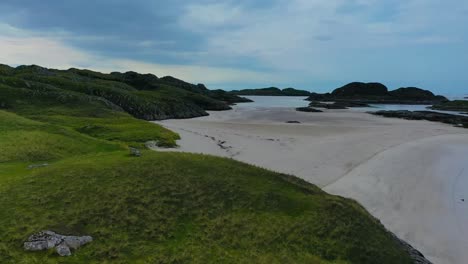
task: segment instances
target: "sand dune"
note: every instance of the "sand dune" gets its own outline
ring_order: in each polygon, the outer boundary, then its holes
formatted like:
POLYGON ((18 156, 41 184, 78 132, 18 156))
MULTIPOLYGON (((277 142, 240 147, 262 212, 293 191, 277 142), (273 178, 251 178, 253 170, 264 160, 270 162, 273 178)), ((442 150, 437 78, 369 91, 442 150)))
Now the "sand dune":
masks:
POLYGON ((187 120, 166 120, 159 123, 179 133, 182 137, 178 151, 196 152, 228 157, 277 171, 296 175, 333 193, 356 199, 385 224, 389 229, 415 246, 436 263, 468 263, 468 256, 462 248, 468 248, 465 239, 467 227, 460 223, 467 222, 468 198, 466 204, 461 200, 468 185, 467 173, 465 167, 468 162, 468 131, 438 123, 381 118, 364 113, 342 110, 329 111, 325 113, 304 113, 282 108, 270 108, 252 109, 237 107, 233 111, 213 112, 210 116, 187 120), (302 124, 286 124, 287 121, 300 121, 302 124))

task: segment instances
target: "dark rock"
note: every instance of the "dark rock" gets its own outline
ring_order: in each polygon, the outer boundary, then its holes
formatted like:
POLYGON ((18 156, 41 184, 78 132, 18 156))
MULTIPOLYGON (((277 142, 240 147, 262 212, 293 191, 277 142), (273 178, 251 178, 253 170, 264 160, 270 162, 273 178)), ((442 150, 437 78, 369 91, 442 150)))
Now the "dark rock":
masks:
POLYGON ((210 90, 206 92, 211 98, 218 100, 223 101, 231 105, 233 105, 237 103, 244 103, 253 102, 253 101, 247 98, 239 96, 223 90, 218 89, 216 90, 210 90))
POLYGON ((141 152, 140 150, 136 148, 130 147, 130 155, 135 157, 139 157, 141 156, 141 152))
POLYGON ((253 89, 235 90, 230 92, 230 93, 238 95, 242 95, 263 96, 308 96, 311 94, 309 91, 294 89, 296 88, 286 88, 281 90, 280 88, 274 87, 270 87, 266 88, 259 88, 253 89))
POLYGON ((332 101, 344 103, 344 102, 357 104, 356 106, 348 105, 345 107, 362 107, 368 104, 433 104, 448 101, 446 97, 435 95, 429 91, 414 87, 400 88, 393 91, 388 91, 387 87, 380 83, 370 83, 354 82, 336 89, 331 93, 322 94, 312 93, 307 100, 312 101, 332 101))
POLYGON ((346 85, 340 88, 335 89, 331 94, 336 97, 352 97, 373 96, 387 96, 388 90, 386 86, 380 83, 370 83, 354 82, 346 85))
POLYGON ((349 108, 345 105, 347 104, 337 103, 334 103, 330 104, 326 104, 325 103, 324 108, 329 109, 347 109, 349 108))
POLYGON ((419 88, 413 87, 407 87, 405 88, 400 88, 390 92, 389 93, 391 96, 400 100, 419 101, 428 101, 435 100, 436 98, 441 101, 447 101, 447 98, 446 98, 442 96, 438 96, 434 95, 431 91, 425 90, 419 88))
POLYGON ((50 249, 55 248, 57 253, 61 256, 71 256, 71 249, 75 250, 88 243, 92 242, 93 238, 90 236, 67 236, 58 234, 52 231, 43 231, 36 234, 31 235, 28 239, 23 246, 26 251, 41 251, 50 249))
POLYGON ((301 124, 301 122, 300 121, 296 121, 292 120, 294 121, 288 121, 285 123, 292 124, 301 124))
POLYGON ((453 111, 464 112, 468 111, 468 101, 466 100, 455 100, 453 101, 448 101, 439 103, 432 106, 431 109, 438 110, 453 111))
POLYGON ((399 110, 397 111, 385 111, 369 112, 372 114, 387 117, 400 118, 410 120, 425 120, 455 125, 461 127, 468 128, 468 117, 464 116, 451 114, 441 113, 430 111, 417 111, 399 110))
POLYGON ((316 93, 311 93, 311 95, 305 100, 312 101, 327 101, 329 100, 334 97, 329 93, 322 94, 316 93))
POLYGON ((425 258, 425 257, 421 252, 417 250, 408 243, 405 241, 397 237, 395 234, 391 233, 390 233, 402 248, 408 253, 410 257, 413 261, 413 263, 418 264, 432 264, 432 262, 431 262, 425 258))
POLYGON ((323 112, 323 111, 310 107, 300 107, 295 109, 297 110, 295 111, 306 112, 314 112, 318 113, 319 112, 323 112))

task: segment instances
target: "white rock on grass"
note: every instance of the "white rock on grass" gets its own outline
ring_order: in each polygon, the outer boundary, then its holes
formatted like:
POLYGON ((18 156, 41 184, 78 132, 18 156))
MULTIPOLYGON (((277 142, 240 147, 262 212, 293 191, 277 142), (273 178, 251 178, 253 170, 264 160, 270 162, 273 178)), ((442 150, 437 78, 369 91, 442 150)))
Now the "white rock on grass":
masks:
POLYGON ((75 250, 84 245, 93 241, 93 238, 90 236, 66 236, 58 234, 52 231, 43 231, 36 234, 31 235, 28 239, 24 244, 24 249, 28 251, 40 251, 55 248, 57 253, 61 256, 71 256, 71 249, 75 250))

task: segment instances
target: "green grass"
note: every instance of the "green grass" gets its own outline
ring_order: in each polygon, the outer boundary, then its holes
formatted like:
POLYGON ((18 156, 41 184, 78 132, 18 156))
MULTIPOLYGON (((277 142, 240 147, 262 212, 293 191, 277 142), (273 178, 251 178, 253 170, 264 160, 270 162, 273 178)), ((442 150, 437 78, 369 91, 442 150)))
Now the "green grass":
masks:
POLYGON ((72 128, 81 133, 97 138, 111 141, 122 142, 128 145, 139 147, 142 147, 144 142, 151 141, 157 141, 159 146, 164 147, 172 147, 176 146, 176 142, 179 138, 179 135, 158 125, 149 122, 136 119, 126 115, 116 115, 111 118, 94 118, 78 117, 59 115, 54 115, 50 116, 35 116, 35 118, 49 123, 67 126, 72 128))
POLYGON ((32 162, 54 160, 72 156, 92 153, 113 151, 125 149, 124 145, 121 145, 107 141, 97 139, 77 132, 71 129, 31 120, 22 117, 15 114, 0 110, 0 144, 1 148, 0 155, 0 162, 25 161, 32 162))
POLYGON ((129 157, 127 152, 116 152, 105 154, 77 157, 56 162, 47 167, 27 171, 19 169, 16 182, 1 189, 0 231, 3 235, 0 244, 0 262, 51 263, 139 263, 295 263, 299 262, 328 263, 409 263, 408 258, 379 224, 355 202, 339 197, 328 195, 314 186, 287 176, 267 171, 230 160, 200 155, 173 153, 157 153, 148 151, 140 158, 129 157), (97 239, 75 253, 73 257, 62 259, 51 253, 25 253, 20 246, 29 234, 44 229, 51 229, 63 233, 91 235, 97 239))
POLYGON ((155 83, 147 81, 159 79, 151 75, 119 74, 102 74, 83 70, 53 71, 57 76, 47 82, 50 70, 36 67, 22 67, 15 69, 0 65, 0 263, 294 263, 336 263, 410 263, 409 257, 386 230, 356 202, 327 194, 315 186, 294 177, 268 171, 231 160, 202 155, 144 151, 142 157, 131 157, 128 150, 131 145, 142 149, 147 140, 157 141, 160 146, 175 146, 179 135, 158 125, 137 119, 120 106, 116 97, 104 97, 74 89, 62 89, 61 78, 72 78, 92 82, 91 88, 105 84, 101 91, 117 90, 119 94, 131 93, 152 102, 165 101, 164 112, 177 108, 181 117, 194 109, 194 105, 215 108, 223 104, 197 94, 194 100, 193 93, 199 90, 205 92, 204 87, 191 85, 172 78, 164 78, 155 83), (47 252, 25 252, 21 245, 29 235, 45 229, 72 235, 91 235, 96 239, 67 258, 60 258, 52 250, 47 252), (128 85, 137 83, 159 91, 140 90, 136 91, 128 85), (29 170, 28 165, 45 163, 50 165, 29 170), (179 85, 174 90, 168 84, 179 85))

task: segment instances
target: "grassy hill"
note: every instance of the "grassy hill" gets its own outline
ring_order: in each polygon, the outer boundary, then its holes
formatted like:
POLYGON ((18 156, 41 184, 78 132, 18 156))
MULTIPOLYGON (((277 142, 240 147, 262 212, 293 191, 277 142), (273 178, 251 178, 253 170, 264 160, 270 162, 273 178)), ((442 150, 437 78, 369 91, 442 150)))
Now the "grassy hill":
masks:
MULTIPOLYGON (((162 109, 154 98, 167 96, 175 101, 198 105, 191 96, 202 96, 203 100, 217 100, 189 88, 168 88, 152 93, 152 87, 139 90, 141 80, 123 78, 120 74, 101 75, 93 72, 72 70, 56 72, 59 77, 44 77, 44 72, 31 73, 31 68, 17 69, 2 67, 0 71, 0 232, 0 263, 341 263, 412 263, 408 255, 382 225, 354 201, 327 194, 318 188, 295 177, 272 172, 231 160, 202 155, 162 152, 143 150, 145 141, 154 140, 161 146, 175 146, 178 135, 160 126, 136 118, 144 118, 146 109, 162 109), (32 253, 23 251, 22 244, 29 235, 46 229, 69 235, 92 235, 95 240, 66 258, 58 257, 53 251, 32 253), (86 85, 67 79, 71 76, 78 78, 82 75, 93 75, 86 85), (129 155, 129 145, 142 149, 142 158, 129 155), (177 89, 177 95, 188 94, 191 99, 172 98, 171 89, 177 89), (28 165, 45 163, 49 166, 30 169, 28 165), (134 99, 139 110, 128 105, 134 99), (148 100, 150 106, 144 105, 142 100, 148 100), (143 116, 134 114, 141 110, 143 116)), ((34 71, 50 71, 35 67, 34 71)), ((144 79, 154 77, 137 75, 144 79)))
MULTIPOLYGON (((214 91, 209 90, 202 84, 195 85, 170 77, 159 78, 150 74, 139 74, 134 72, 105 74, 86 70, 71 69, 65 71, 48 69, 37 66, 22 66, 15 68, 0 64, 0 83, 10 87, 28 89, 35 93, 53 92, 58 95, 69 96, 73 93, 78 93, 82 96, 86 95, 97 98, 122 109, 137 118, 149 120, 157 120, 171 118, 188 118, 207 115, 206 110, 230 110, 230 104, 247 101, 247 99, 218 90, 214 91)), ((0 106, 8 107, 9 103, 0 101, 0 106)))

